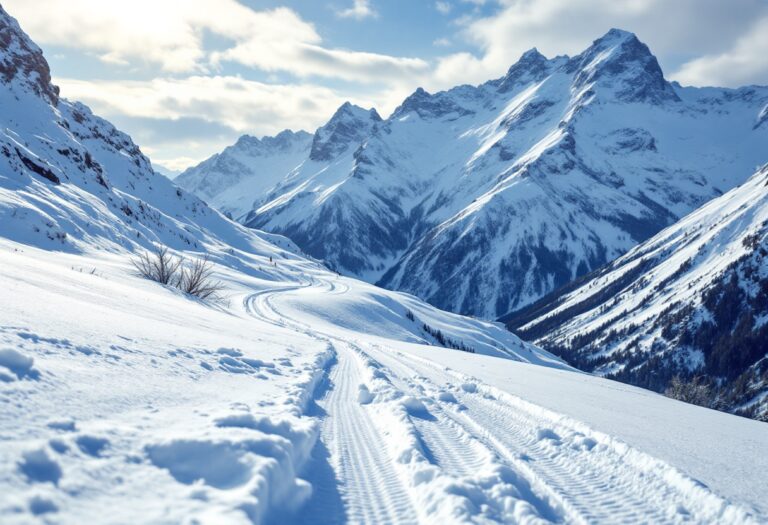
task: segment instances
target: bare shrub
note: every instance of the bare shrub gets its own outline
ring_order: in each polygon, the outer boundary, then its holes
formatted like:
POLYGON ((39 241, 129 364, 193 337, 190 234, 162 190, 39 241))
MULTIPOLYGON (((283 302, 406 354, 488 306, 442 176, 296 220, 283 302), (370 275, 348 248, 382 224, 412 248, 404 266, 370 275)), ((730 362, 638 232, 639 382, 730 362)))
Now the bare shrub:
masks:
POLYGON ((164 246, 156 246, 153 252, 148 251, 138 255, 131 261, 138 274, 145 278, 165 285, 169 285, 173 286, 177 285, 179 278, 179 272, 182 261, 180 258, 174 258, 169 252, 168 248, 164 246))
POLYGON ((220 298, 220 293, 223 288, 221 282, 213 280, 213 266, 207 254, 204 258, 195 260, 188 267, 182 267, 178 287, 184 292, 202 299, 216 300, 220 298))
POLYGON ((147 279, 166 285, 175 287, 185 293, 206 300, 213 300, 217 301, 222 299, 220 292, 224 289, 220 282, 213 279, 213 265, 207 255, 203 258, 194 260, 186 266, 183 258, 173 256, 165 246, 158 246, 152 251, 148 251, 138 255, 131 261, 138 274, 147 279))

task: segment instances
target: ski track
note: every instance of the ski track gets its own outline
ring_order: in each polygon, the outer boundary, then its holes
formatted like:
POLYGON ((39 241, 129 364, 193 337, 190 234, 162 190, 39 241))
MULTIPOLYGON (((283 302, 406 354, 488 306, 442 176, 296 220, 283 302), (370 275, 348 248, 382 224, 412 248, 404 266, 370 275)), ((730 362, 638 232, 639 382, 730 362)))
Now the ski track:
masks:
MULTIPOLYGON (((362 364, 358 356, 345 342, 316 334, 300 323, 288 320, 279 314, 269 301, 272 294, 289 292, 318 284, 308 283, 303 285, 268 290, 245 297, 244 306, 251 315, 259 315, 272 323, 282 326, 290 325, 295 329, 332 345, 336 353, 338 362, 330 373, 328 389, 325 396, 316 400, 325 415, 321 429, 320 441, 329 451, 344 506, 344 515, 335 517, 344 523, 367 524, 412 524, 418 521, 414 507, 406 490, 394 469, 393 460, 389 455, 387 446, 374 424, 368 410, 358 401, 358 387, 362 382, 362 364)), ((318 520, 330 515, 324 511, 326 497, 313 498, 303 513, 308 519, 300 518, 301 522, 318 520)), ((333 282, 327 282, 329 293, 343 293, 349 288, 337 287, 333 282)))
MULTIPOLYGON (((458 424, 438 406, 430 405, 430 414, 434 419, 412 416, 412 420, 426 449, 427 456, 448 475, 459 477, 472 476, 485 466, 493 456, 492 452, 462 426, 458 424)), ((389 371, 388 377, 401 391, 420 397, 428 394, 423 386, 413 380, 413 369, 406 366, 401 362, 393 360, 385 369, 389 371)), ((373 358, 381 355, 370 350, 366 354, 373 358)), ((381 364, 380 360, 376 359, 377 363, 381 364)))
POLYGON ((407 493, 394 469, 392 458, 388 455, 386 444, 374 425, 366 408, 358 402, 358 385, 362 382, 360 361, 348 347, 337 347, 339 362, 331 374, 333 386, 325 400, 319 403, 328 414, 323 426, 324 440, 332 451, 332 457, 337 458, 345 503, 350 521, 354 523, 413 523, 417 521, 415 511, 407 493))
MULTIPOLYGON (((344 505, 345 521, 351 523, 415 523, 419 521, 404 481, 395 469, 385 441, 372 420, 369 410, 358 401, 358 386, 363 383, 363 356, 379 367, 379 372, 403 394, 423 400, 429 411, 423 416, 410 416, 426 458, 448 476, 468 479, 493 462, 513 469, 530 484, 532 502, 550 521, 572 523, 704 523, 713 521, 712 511, 700 512, 696 501, 675 484, 669 483, 660 472, 635 466, 619 451, 562 422, 516 405, 476 387, 464 388, 458 375, 434 363, 377 345, 312 331, 309 326, 284 316, 275 309, 271 299, 275 294, 296 292, 308 287, 321 287, 331 294, 344 294, 347 288, 329 281, 304 283, 300 285, 263 291, 247 297, 243 303, 247 311, 280 326, 288 326, 326 342, 335 349, 338 361, 330 373, 330 389, 316 402, 325 412, 320 440, 328 450, 344 505), (456 401, 443 401, 440 394, 450 393, 456 401)), ((309 518, 321 511, 311 504, 304 511, 309 518)))
MULTIPOLYGON (((441 407, 441 411, 491 449, 503 461, 510 461, 516 469, 526 474, 532 486, 548 492, 556 497, 566 511, 566 521, 588 523, 662 523, 672 521, 685 521, 685 511, 675 518, 665 513, 659 504, 680 499, 668 485, 655 476, 635 471, 619 457, 609 457, 610 451, 593 452, 594 449, 578 451, 560 443, 560 436, 550 429, 546 421, 538 420, 506 405, 498 398, 489 399, 479 394, 461 394, 453 392, 462 410, 441 407), (529 467, 520 469, 522 461, 529 467)), ((437 375, 435 370, 424 370, 424 366, 402 354, 385 356, 383 350, 379 349, 373 353, 377 358, 390 357, 383 362, 387 365, 396 359, 407 360, 408 367, 419 372, 416 376, 422 381, 428 381, 426 374, 437 375)), ((432 382, 432 394, 441 389, 432 382)), ((447 386, 451 378, 441 377, 447 386)))

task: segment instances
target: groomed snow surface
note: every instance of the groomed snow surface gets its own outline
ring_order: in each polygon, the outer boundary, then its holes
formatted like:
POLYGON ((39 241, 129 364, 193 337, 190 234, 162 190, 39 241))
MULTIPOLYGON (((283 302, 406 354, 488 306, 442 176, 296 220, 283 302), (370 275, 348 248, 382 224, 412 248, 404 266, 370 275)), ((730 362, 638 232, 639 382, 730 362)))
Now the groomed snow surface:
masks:
POLYGON ((768 429, 765 424, 680 403, 649 392, 577 372, 496 325, 442 313, 409 296, 386 291, 338 276, 304 260, 229 252, 236 264, 215 267, 226 289, 226 301, 208 305, 132 275, 128 253, 87 252, 79 255, 50 252, 2 239, 0 249, 0 522, 7 523, 454 523, 756 523, 767 520, 768 429), (440 347, 423 324, 476 351, 472 353, 440 347))

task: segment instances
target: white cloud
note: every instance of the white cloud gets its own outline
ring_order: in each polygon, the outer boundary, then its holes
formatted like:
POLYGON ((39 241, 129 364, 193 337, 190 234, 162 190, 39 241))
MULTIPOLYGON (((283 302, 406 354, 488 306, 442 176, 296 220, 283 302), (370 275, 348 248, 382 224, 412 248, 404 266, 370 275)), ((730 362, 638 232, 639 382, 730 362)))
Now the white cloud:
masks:
POLYGON ((128 5, 98 0, 68 0, 65 6, 58 0, 5 0, 6 6, 21 22, 26 31, 40 44, 55 44, 99 53, 104 59, 112 63, 142 60, 160 65, 168 71, 187 71, 199 69, 204 56, 202 41, 202 31, 206 24, 205 19, 226 19, 232 21, 239 19, 249 10, 232 0, 221 0, 219 10, 214 10, 216 2, 201 0, 135 0, 128 5))
POLYGON ((433 41, 433 45, 440 47, 446 47, 451 45, 451 40, 447 38, 439 38, 433 41))
MULTIPOLYGON (((35 40, 42 44, 53 44, 97 53, 104 62, 121 65, 145 62, 160 65, 164 70, 174 73, 206 73, 223 61, 233 61, 270 72, 283 71, 305 78, 312 75, 366 82, 393 82, 426 71, 428 64, 420 59, 328 48, 322 45, 322 39, 311 23, 305 21, 294 11, 285 7, 256 11, 234 0, 135 0, 129 5, 101 0, 68 0, 66 9, 62 9, 61 0, 5 0, 8 6, 35 40), (209 32, 230 43, 224 50, 212 51, 205 47, 205 37, 209 32)), ((374 12, 368 3, 357 1, 349 11, 358 17, 371 16, 374 12)))
POLYGON ((361 96, 338 92, 326 87, 308 83, 276 85, 253 81, 234 76, 196 76, 184 78, 162 78, 144 81, 112 81, 57 78, 53 81, 60 86, 63 97, 85 102, 97 113, 112 120, 134 137, 157 163, 170 169, 180 169, 200 161, 230 144, 241 134, 272 135, 286 129, 313 131, 328 120, 336 109, 347 100, 364 107, 386 108, 390 112, 408 93, 410 87, 388 88, 361 96))
POLYGON ((309 43, 299 43, 294 45, 284 46, 270 42, 265 43, 255 39, 240 44, 223 52, 213 53, 212 58, 214 63, 230 61, 272 72, 277 71, 287 71, 301 78, 316 76, 337 78, 365 83, 392 83, 426 72, 430 66, 426 61, 417 58, 397 57, 373 53, 332 49, 309 43))
POLYGON ((435 2, 435 7, 437 11, 443 14, 448 14, 450 13, 452 9, 452 5, 450 2, 446 1, 441 1, 439 0, 435 2))
MULTIPOLYGON (((768 4, 762 0, 676 0, 672 2, 665 0, 498 0, 501 8, 491 16, 465 19, 461 35, 481 51, 476 55, 465 52, 443 58, 438 65, 434 80, 436 85, 444 86, 464 82, 478 82, 501 75, 527 49, 536 46, 547 56, 578 53, 613 26, 635 32, 660 57, 663 67, 666 59, 679 64, 681 56, 721 55, 731 49, 738 53, 734 46, 757 16, 768 15, 768 4)), ((719 63, 734 68, 730 71, 738 76, 740 70, 760 68, 756 57, 751 55, 749 66, 737 64, 734 60, 719 63)), ((699 82, 709 83, 718 81, 711 68, 696 77, 699 82)), ((768 73, 763 67, 763 83, 768 73)))
POLYGON ((160 119, 196 118, 207 121, 221 123, 241 133, 270 134, 286 128, 301 129, 312 129, 327 120, 336 108, 345 101, 344 97, 325 87, 308 84, 275 85, 252 81, 233 76, 194 76, 181 79, 162 78, 145 81, 96 81, 58 78, 54 81, 60 85, 64 97, 83 101, 92 106, 98 114, 160 119))
POLYGON ((361 19, 378 16, 376 11, 371 6, 369 0, 354 0, 352 7, 342 10, 337 13, 341 18, 352 18, 360 20, 361 19))
POLYGON ((768 26, 768 16, 757 21, 753 27, 729 49, 723 52, 704 56, 690 61, 683 65, 672 77, 683 84, 729 86, 734 87, 754 83, 768 83, 768 26))

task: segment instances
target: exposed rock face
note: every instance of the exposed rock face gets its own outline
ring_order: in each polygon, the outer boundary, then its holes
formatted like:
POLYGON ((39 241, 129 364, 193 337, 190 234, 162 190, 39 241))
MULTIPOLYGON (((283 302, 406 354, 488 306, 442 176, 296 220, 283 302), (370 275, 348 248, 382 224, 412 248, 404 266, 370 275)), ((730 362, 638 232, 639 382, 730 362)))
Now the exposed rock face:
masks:
POLYGON ((339 108, 328 123, 319 129, 315 133, 309 158, 314 161, 330 161, 346 151, 351 146, 356 146, 369 135, 374 124, 382 120, 375 109, 367 110, 351 104, 347 102, 339 108))
POLYGON ((43 55, 42 50, 27 37, 20 28, 17 22, 0 6, 0 70, 0 78, 6 86, 12 87, 16 84, 18 89, 28 88, 55 105, 58 101, 59 89, 51 84, 51 76, 49 66, 43 55))

